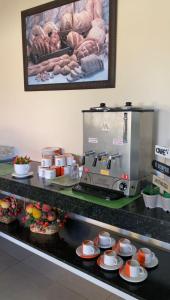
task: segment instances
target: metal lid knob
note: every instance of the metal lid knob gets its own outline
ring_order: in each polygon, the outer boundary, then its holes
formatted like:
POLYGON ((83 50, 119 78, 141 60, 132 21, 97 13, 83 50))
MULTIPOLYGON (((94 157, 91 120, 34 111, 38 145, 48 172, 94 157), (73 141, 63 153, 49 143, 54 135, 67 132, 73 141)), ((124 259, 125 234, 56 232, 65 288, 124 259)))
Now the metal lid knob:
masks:
POLYGON ((125 105, 127 107, 131 107, 132 106, 132 102, 126 102, 125 105))
POLYGON ((100 107, 106 107, 106 103, 100 103, 100 107))

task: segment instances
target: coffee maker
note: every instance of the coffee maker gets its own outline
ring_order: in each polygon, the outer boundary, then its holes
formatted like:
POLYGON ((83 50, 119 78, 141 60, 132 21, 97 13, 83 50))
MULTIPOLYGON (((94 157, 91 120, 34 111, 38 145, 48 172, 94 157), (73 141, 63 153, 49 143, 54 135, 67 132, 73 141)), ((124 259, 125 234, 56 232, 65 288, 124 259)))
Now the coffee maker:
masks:
POLYGON ((146 182, 150 181, 152 168, 151 164, 153 152, 153 143, 152 139, 153 135, 153 120, 154 112, 152 109, 148 109, 133 107, 131 102, 126 102, 125 106, 121 107, 107 107, 105 103, 101 103, 99 107, 94 107, 87 110, 83 110, 83 143, 84 157, 83 162, 84 166, 83 170, 83 174, 81 178, 80 183, 74 190, 75 190, 98 195, 108 200, 117 199, 124 196, 133 196, 140 192, 146 183, 146 182))

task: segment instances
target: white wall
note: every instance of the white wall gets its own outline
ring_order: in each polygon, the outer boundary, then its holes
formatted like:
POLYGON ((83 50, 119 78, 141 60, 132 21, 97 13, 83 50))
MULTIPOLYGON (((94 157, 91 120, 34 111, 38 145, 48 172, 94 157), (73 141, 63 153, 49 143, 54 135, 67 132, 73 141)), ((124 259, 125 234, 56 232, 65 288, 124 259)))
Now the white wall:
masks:
POLYGON ((67 152, 82 153, 82 117, 81 110, 96 105, 101 102, 105 102, 109 105, 120 105, 126 100, 132 100, 135 105, 141 105, 152 106, 160 110, 158 120, 158 143, 166 145, 170 144, 170 124, 169 120, 170 112, 170 36, 169 32, 170 26, 170 0, 118 0, 118 23, 117 46, 117 77, 115 89, 92 90, 65 91, 24 92, 23 77, 22 52, 21 27, 20 11, 47 2, 40 0, 18 0, 8 1, 0 0, 0 59, 1 63, 0 76, 0 144, 10 144, 19 148, 21 153, 31 155, 32 159, 40 159, 40 151, 43 146, 63 146, 67 152))

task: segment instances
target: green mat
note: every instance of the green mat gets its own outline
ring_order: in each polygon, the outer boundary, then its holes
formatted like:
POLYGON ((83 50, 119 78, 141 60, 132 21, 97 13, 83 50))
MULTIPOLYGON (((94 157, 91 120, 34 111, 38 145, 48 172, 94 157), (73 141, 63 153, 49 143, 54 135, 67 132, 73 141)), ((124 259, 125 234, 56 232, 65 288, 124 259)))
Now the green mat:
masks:
POLYGON ((125 197, 115 201, 110 201, 104 200, 95 196, 85 194, 77 192, 72 191, 72 188, 66 188, 68 189, 61 190, 58 192, 64 195, 76 198, 82 200, 92 203, 107 207, 111 208, 115 208, 118 209, 123 207, 136 200, 141 196, 139 195, 132 197, 125 197))
POLYGON ((0 163, 0 176, 11 175, 9 174, 13 173, 13 165, 8 163, 0 163))

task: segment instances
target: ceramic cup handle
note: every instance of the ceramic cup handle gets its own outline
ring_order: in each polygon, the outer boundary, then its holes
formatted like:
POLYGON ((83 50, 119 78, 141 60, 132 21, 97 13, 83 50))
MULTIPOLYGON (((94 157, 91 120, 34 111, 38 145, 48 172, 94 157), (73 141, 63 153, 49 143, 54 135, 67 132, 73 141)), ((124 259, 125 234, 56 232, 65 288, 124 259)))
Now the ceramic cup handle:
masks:
POLYGON ((118 262, 117 258, 114 258, 113 266, 114 265, 115 267, 118 263, 118 262))
POLYGON ((142 276, 144 273, 144 269, 141 267, 139 267, 139 272, 142 276))
POLYGON ((108 239, 110 246, 112 242, 112 238, 110 236, 108 239))
POLYGON ((132 249, 132 245, 128 245, 127 247, 129 252, 132 252, 133 248, 132 249))

